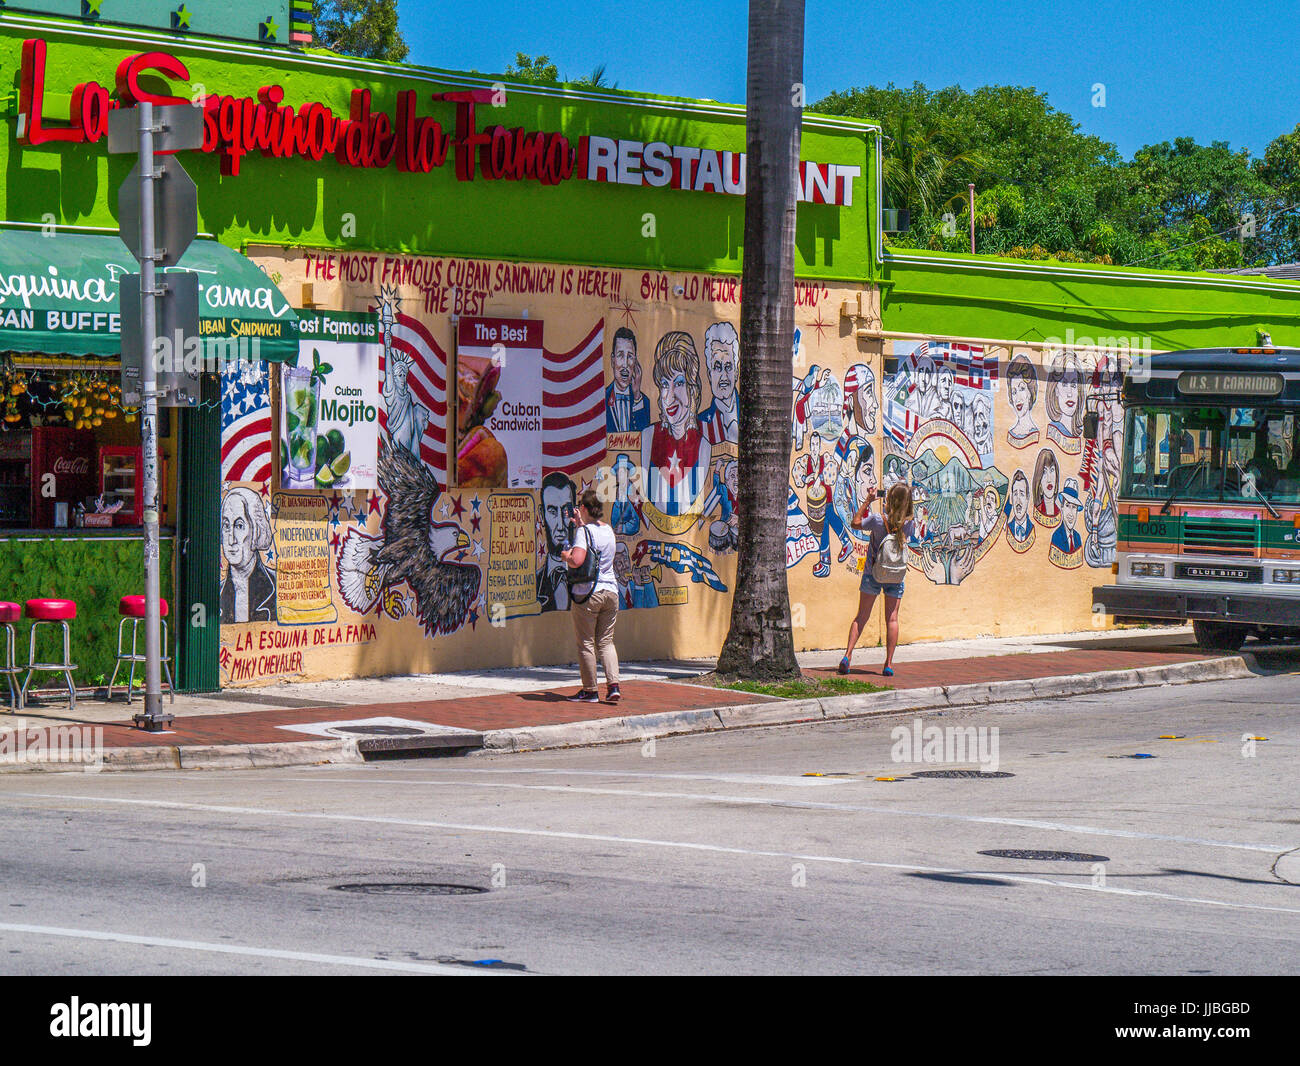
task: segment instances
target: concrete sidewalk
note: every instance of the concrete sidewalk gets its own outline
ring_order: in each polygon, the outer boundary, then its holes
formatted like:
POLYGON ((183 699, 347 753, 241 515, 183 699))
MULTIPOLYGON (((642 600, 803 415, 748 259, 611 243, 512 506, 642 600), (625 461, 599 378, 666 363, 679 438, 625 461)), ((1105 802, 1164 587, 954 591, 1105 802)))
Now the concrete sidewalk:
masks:
MULTIPOLYGON (((1249 676, 1259 668, 1249 656, 1223 656, 1198 650, 1187 627, 913 644, 897 650, 894 678, 880 677, 883 648, 859 649, 852 677, 890 690, 815 700, 784 700, 687 683, 713 667, 712 659, 624 664, 621 703, 579 704, 565 699, 578 688, 575 666, 535 667, 340 682, 292 683, 180 697, 164 707, 177 717, 172 732, 151 734, 134 728, 129 718, 141 705, 79 699, 75 716, 70 716, 65 701, 51 699, 18 715, 0 716, 0 770, 80 769, 77 759, 59 757, 59 738, 80 730, 82 749, 101 753, 97 766, 125 769, 285 765, 358 760, 386 752, 446 750, 527 750, 748 726, 876 714, 1162 684, 1249 676)), ((833 675, 841 651, 801 653, 804 672, 814 676, 833 675)))

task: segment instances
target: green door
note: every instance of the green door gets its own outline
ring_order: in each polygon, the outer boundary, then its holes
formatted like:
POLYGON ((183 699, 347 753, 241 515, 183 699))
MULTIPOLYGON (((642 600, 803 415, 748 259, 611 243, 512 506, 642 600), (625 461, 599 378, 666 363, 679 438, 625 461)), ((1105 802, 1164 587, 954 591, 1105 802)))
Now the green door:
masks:
POLYGON ((219 604, 220 486, 220 414, 218 382, 215 374, 204 374, 202 402, 198 409, 179 411, 178 468, 178 506, 176 550, 177 592, 173 616, 178 648, 176 680, 179 691, 204 692, 219 690, 220 608, 219 604))

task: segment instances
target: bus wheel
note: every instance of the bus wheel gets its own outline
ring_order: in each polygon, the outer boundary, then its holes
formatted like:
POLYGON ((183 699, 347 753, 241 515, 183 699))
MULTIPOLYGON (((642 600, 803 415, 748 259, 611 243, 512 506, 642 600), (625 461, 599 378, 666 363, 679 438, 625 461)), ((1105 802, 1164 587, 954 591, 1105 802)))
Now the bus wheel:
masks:
POLYGON ((1243 625, 1201 620, 1193 620, 1193 627, 1196 640, 1201 649, 1211 650, 1236 651, 1240 649, 1246 637, 1248 629, 1243 625))

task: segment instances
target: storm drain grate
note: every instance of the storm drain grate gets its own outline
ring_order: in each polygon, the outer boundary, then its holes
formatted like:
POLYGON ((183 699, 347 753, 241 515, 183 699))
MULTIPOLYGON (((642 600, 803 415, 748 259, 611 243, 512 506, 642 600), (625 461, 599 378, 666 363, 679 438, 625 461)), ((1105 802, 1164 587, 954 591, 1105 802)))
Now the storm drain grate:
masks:
POLYGON ((976 770, 960 769, 952 770, 932 770, 914 771, 910 776, 921 778, 963 778, 982 779, 1007 778, 1015 776, 1012 772, 998 771, 985 772, 976 770))
POLYGON ((1006 849, 994 849, 977 852, 981 855, 1000 858, 1047 861, 1100 862, 1106 862, 1110 861, 1108 857, 1100 855, 1059 851, 1041 850, 1006 849))
POLYGON ((363 736, 423 736, 423 731, 408 727, 384 725, 359 725, 357 726, 335 726, 331 727, 335 732, 363 736))
POLYGON ((489 890, 479 886, 443 883, 351 883, 329 886, 335 890, 360 894, 426 895, 439 896, 450 896, 473 895, 485 893, 489 890))

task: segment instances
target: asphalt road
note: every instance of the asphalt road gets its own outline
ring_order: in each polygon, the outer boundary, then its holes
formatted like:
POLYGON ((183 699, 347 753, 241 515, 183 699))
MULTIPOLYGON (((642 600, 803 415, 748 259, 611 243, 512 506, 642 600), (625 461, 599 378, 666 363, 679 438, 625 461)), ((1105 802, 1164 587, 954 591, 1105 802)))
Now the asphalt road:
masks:
POLYGON ((954 764, 896 762, 900 725, 913 737, 913 717, 766 729, 561 752, 262 771, 0 776, 0 966, 9 974, 606 973, 1300 974, 1300 706, 1292 675, 925 715, 921 727, 997 729, 1000 778, 875 780, 954 764), (1065 851, 1086 856, 1069 862, 982 855, 992 849, 1065 851), (414 888, 419 884, 462 886, 455 896, 414 888))

